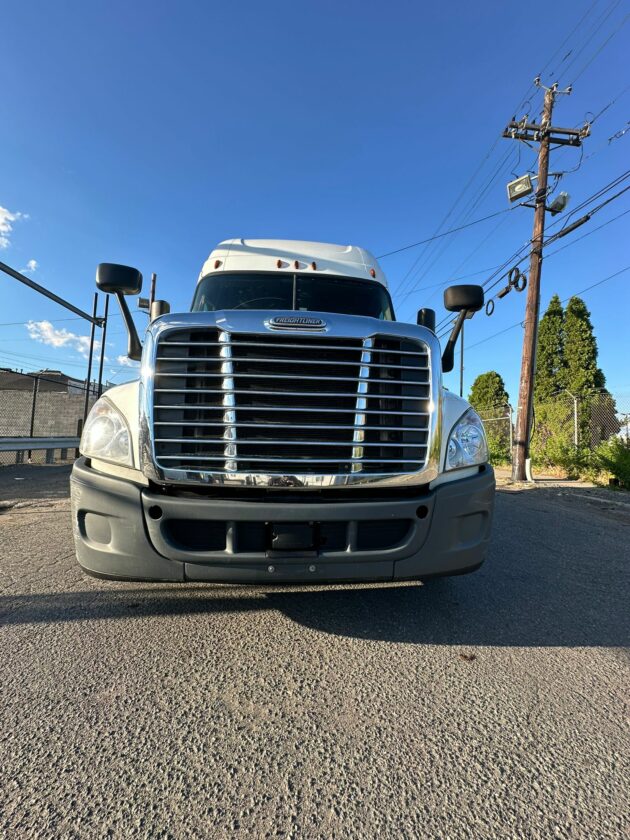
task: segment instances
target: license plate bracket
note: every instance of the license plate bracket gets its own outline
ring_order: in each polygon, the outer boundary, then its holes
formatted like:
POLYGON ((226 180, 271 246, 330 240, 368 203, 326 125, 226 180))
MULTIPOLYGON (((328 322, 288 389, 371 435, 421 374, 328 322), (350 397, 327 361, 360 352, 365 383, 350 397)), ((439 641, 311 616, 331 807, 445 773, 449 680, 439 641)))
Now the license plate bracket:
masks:
POLYGON ((270 523, 270 538, 269 547, 272 552, 316 552, 316 530, 315 523, 305 523, 270 523))

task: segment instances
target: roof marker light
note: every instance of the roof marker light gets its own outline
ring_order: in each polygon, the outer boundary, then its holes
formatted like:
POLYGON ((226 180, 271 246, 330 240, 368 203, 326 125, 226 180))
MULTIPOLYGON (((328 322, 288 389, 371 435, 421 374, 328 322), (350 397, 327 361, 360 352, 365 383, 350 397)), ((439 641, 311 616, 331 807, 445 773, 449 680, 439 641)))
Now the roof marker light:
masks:
POLYGON ((317 270, 317 266, 315 261, 314 260, 311 264, 311 267, 313 271, 315 271, 317 270))
POLYGON ((276 264, 278 269, 282 267, 282 260, 280 259, 278 259, 276 264))
POLYGON ((371 278, 376 278, 376 272, 374 268, 370 268, 370 275, 373 277, 371 278))
POLYGON ((296 260, 294 262, 294 267, 296 270, 299 269, 299 262, 300 261, 296 260))
POLYGON ((214 263, 214 268, 217 269, 218 269, 221 264, 221 260, 217 259, 216 259, 214 263))

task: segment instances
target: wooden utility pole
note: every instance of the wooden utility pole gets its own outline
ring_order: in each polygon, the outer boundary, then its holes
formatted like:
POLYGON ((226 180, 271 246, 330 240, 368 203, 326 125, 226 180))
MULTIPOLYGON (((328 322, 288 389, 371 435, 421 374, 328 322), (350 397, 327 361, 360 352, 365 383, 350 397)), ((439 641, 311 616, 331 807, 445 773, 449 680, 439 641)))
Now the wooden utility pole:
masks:
POLYGON ((512 479, 516 481, 526 480, 526 462, 529 455, 533 401, 533 395, 540 300, 540 283, 542 264, 542 251, 545 221, 548 179, 550 137, 549 131, 555 96, 554 88, 545 92, 541 129, 542 133, 538 159, 538 176, 528 285, 522 357, 512 470, 512 479))
MULTIPOLYGON (((590 128, 577 129, 553 128, 551 124, 554 103, 557 93, 570 94, 571 88, 559 91, 556 83, 550 88, 546 88, 541 123, 511 122, 504 132, 504 137, 539 143, 537 190, 533 206, 535 210, 531 249, 519 391, 515 434, 512 455, 512 480, 523 481, 528 478, 529 447, 532 427, 534 382, 536 369, 536 354, 540 300, 540 285, 542 268, 544 236, 550 150, 551 144, 580 146, 582 137, 587 136, 590 128)), ((536 85, 542 86, 537 78, 536 85)))

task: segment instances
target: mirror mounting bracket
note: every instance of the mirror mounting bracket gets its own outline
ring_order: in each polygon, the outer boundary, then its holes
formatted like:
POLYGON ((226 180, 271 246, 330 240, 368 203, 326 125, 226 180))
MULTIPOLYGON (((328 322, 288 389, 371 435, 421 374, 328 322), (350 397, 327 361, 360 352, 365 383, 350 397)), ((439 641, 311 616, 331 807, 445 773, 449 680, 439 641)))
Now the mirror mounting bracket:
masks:
POLYGON ((469 310, 461 310, 456 320, 453 328, 449 337, 442 356, 442 369, 444 373, 452 372, 454 365, 454 350, 464 322, 468 314, 469 310))
POLYGON ((142 352, 142 346, 126 300, 122 292, 116 292, 115 294, 118 301, 121 312, 128 334, 128 343, 127 354, 129 358, 136 361, 140 361, 142 352))

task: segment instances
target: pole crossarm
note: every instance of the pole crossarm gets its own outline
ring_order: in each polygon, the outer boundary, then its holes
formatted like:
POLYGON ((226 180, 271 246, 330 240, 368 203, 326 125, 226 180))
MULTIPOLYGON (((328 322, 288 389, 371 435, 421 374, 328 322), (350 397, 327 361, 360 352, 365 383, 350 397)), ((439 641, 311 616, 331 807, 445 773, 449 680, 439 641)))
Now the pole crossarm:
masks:
POLYGON ((548 138, 549 143, 554 145, 578 147, 582 146, 582 139, 590 135, 590 128, 587 124, 581 129, 568 129, 552 127, 545 128, 538 124, 525 124, 513 121, 509 123, 503 133, 504 138, 521 140, 530 143, 536 143, 548 138))
MULTIPOLYGON (((531 143, 539 142, 544 132, 530 134, 507 130, 503 132, 503 137, 507 138, 520 140, 531 143)), ((578 147, 582 146, 580 137, 556 137, 549 135, 550 143, 554 145, 578 147)))
MULTIPOLYGON (((587 121, 581 128, 569 128, 552 126, 544 118, 541 123, 529 122, 524 118, 520 120, 512 119, 505 129, 502 136, 509 139, 516 139, 531 143, 541 142, 543 139, 548 140, 551 145, 567 145, 575 147, 581 146, 581 140, 590 135, 590 125, 587 121)), ((546 89, 551 97, 559 93, 567 93, 571 91, 557 91, 556 86, 546 89)))
POLYGON ((533 132, 537 134, 537 139, 540 139, 541 132, 554 133, 562 135, 575 136, 579 138, 583 138, 590 135, 590 124, 586 123, 581 129, 556 127, 550 126, 546 128, 541 124, 537 123, 528 123, 514 120, 509 123, 504 132, 504 136, 512 136, 511 131, 514 130, 533 132))
POLYGON ((27 286, 43 295, 96 326, 102 326, 103 318, 90 315, 59 296, 45 288, 15 269, 0 261, 0 270, 27 286))

